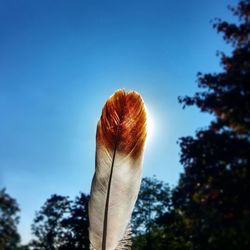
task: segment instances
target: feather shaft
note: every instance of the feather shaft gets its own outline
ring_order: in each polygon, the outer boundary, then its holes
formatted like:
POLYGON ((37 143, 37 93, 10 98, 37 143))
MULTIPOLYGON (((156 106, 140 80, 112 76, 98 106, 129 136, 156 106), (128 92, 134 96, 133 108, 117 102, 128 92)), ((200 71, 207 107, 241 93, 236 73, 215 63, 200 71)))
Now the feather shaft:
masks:
POLYGON ((108 215, 109 201, 111 185, 113 173, 114 164, 116 152, 117 145, 117 141, 116 139, 112 161, 110 174, 108 186, 106 202, 105 207, 104 223, 103 226, 103 237, 102 246, 102 250, 105 250, 106 248, 107 229, 108 215))

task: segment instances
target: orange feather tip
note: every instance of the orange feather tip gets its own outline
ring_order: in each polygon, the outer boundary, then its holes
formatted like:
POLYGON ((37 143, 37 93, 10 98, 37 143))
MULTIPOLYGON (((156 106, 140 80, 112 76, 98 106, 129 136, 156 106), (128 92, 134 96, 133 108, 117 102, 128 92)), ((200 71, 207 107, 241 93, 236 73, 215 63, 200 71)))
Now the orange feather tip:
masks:
POLYGON ((103 144, 111 150, 118 149, 116 150, 122 153, 127 154, 134 158, 139 157, 143 151, 147 134, 146 129, 146 109, 143 101, 141 97, 137 92, 133 91, 126 92, 120 89, 115 92, 107 101, 104 106, 102 110, 102 114, 98 124, 97 131, 97 144, 103 144))

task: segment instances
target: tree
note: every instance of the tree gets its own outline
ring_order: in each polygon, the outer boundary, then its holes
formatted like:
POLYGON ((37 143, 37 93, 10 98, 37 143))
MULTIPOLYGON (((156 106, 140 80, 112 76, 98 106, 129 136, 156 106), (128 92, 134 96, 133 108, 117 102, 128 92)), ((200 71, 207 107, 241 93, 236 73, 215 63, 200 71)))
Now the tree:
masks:
POLYGON ((13 250, 18 248, 18 244, 20 240, 20 237, 17 231, 17 225, 19 221, 19 218, 18 213, 20 210, 17 203, 15 199, 13 198, 8 194, 7 194, 5 189, 1 189, 3 190, 0 190, 0 249, 9 250, 13 250))
POLYGON ((189 232, 190 224, 188 218, 185 217, 180 210, 176 209, 173 207, 169 210, 162 216, 157 219, 156 222, 159 226, 159 229, 161 233, 158 235, 158 242, 160 242, 160 248, 157 249, 179 250, 188 250, 192 249, 192 244, 189 238, 189 232))
POLYGON ((32 241, 32 245, 35 249, 39 249, 54 250, 58 249, 65 244, 64 236, 65 232, 62 226, 62 222, 69 212, 70 204, 69 198, 64 196, 56 195, 52 195, 44 204, 39 212, 37 212, 34 221, 32 225, 32 233, 35 235, 36 239, 32 241))
POLYGON ((192 97, 179 98, 184 106, 195 105, 203 112, 207 112, 214 115, 214 119, 207 129, 203 129, 197 132, 195 137, 185 137, 180 139, 181 153, 181 162, 184 166, 184 171, 176 188, 173 195, 173 204, 176 210, 180 212, 187 226, 185 235, 189 235, 189 239, 192 244, 191 249, 239 249, 243 250, 250 249, 250 201, 248 197, 250 190, 250 88, 249 80, 250 76, 250 4, 248 0, 239 1, 237 8, 231 8, 233 14, 239 17, 239 21, 236 25, 217 19, 214 25, 218 32, 222 32, 224 40, 231 45, 233 49, 231 55, 219 54, 222 67, 222 73, 206 74, 198 73, 198 86, 203 90, 192 97))
POLYGON ((89 245, 88 240, 88 220, 87 209, 88 197, 82 193, 72 201, 68 197, 57 195, 52 195, 44 204, 39 212, 37 212, 32 226, 32 232, 36 238, 31 243, 32 248, 38 250, 73 250, 88 249, 89 245))
POLYGON ((66 240, 66 248, 64 249, 73 249, 77 250, 84 249, 89 249, 88 229, 89 225, 88 214, 88 203, 89 197, 82 193, 80 193, 80 195, 76 197, 74 202, 71 203, 70 211, 70 215, 69 217, 64 219, 62 223, 62 227, 67 229, 66 240))
POLYGON ((133 249, 151 249, 154 243, 154 248, 152 249, 157 249, 155 245, 159 235, 155 222, 156 218, 160 217, 167 211, 170 206, 170 189, 168 185, 163 182, 156 179, 156 177, 152 178, 147 177, 142 179, 141 187, 135 207, 132 216, 132 227, 134 236, 133 249))

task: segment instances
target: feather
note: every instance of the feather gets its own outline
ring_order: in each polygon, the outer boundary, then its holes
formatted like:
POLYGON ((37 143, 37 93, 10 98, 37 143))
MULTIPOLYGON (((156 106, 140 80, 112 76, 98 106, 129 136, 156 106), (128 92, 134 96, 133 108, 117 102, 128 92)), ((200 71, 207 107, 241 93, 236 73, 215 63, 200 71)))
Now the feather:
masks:
POLYGON ((132 229, 127 230, 130 219, 138 194, 140 186, 144 146, 146 137, 146 113, 143 101, 139 94, 135 92, 126 92, 123 90, 118 90, 108 99, 102 111, 102 114, 97 126, 96 141, 96 162, 95 173, 92 182, 90 199, 89 204, 89 217, 90 223, 89 230, 89 234, 91 249, 103 250, 126 249, 121 247, 125 245, 124 241, 132 229))

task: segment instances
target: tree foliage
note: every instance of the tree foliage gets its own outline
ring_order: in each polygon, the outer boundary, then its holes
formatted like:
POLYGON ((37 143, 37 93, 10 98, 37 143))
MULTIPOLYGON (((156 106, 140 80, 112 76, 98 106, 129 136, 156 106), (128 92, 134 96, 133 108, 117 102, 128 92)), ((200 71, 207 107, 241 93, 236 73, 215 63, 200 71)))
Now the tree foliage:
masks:
POLYGON ((17 231, 17 225, 19 221, 19 215, 18 217, 19 207, 15 199, 14 199, 8 194, 7 194, 5 189, 1 189, 3 190, 0 190, 0 249, 7 250, 13 250, 18 248, 18 244, 20 240, 20 237, 17 231))
POLYGON ((156 224, 155 223, 156 219, 163 215, 170 207, 170 190, 169 186, 165 183, 159 180, 154 177, 152 178, 147 177, 142 179, 141 187, 135 207, 132 216, 132 224, 133 232, 134 236, 133 249, 151 249, 154 244, 154 249, 156 249, 157 240, 159 235, 156 224))
POLYGON ((226 42, 232 45, 233 50, 231 55, 220 54, 222 73, 198 74, 198 83, 202 91, 197 93, 192 97, 179 98, 184 106, 195 105, 203 112, 208 112, 214 115, 214 119, 208 128, 198 131, 195 137, 185 137, 180 139, 181 153, 181 162, 184 166, 185 170, 173 195, 173 204, 176 210, 180 212, 184 219, 189 225, 187 229, 188 240, 192 243, 191 249, 250 249, 250 202, 247 195, 250 190, 250 174, 249 170, 250 162, 250 87, 249 83, 250 75, 250 1, 240 1, 236 8, 231 8, 234 14, 239 17, 239 23, 233 24, 217 19, 214 25, 218 32, 222 32, 226 42))
POLYGON ((70 249, 74 250, 83 249, 88 249, 89 246, 88 241, 88 218, 87 209, 88 197, 82 193, 73 201, 69 200, 69 197, 57 195, 52 195, 44 204, 39 212, 37 212, 32 226, 32 232, 36 239, 31 242, 32 249, 43 250, 63 250, 70 249))

